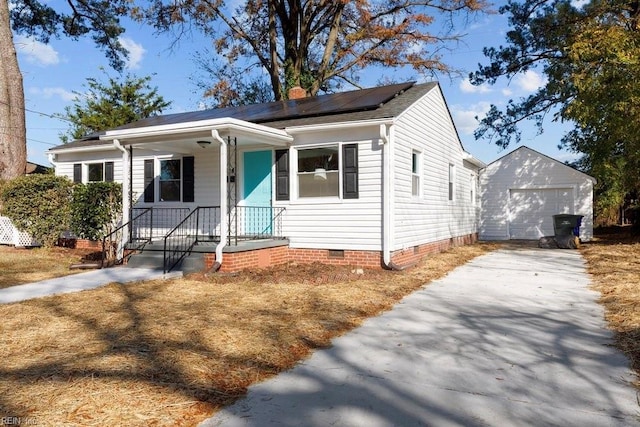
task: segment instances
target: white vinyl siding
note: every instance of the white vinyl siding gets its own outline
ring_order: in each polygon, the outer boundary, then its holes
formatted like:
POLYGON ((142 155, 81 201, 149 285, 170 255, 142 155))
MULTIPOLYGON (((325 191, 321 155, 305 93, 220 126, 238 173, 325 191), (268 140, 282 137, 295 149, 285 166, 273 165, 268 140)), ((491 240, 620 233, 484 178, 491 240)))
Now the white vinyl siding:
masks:
POLYGON ((89 182, 89 165, 94 164, 102 164, 102 176, 104 180, 104 162, 113 162, 114 170, 114 182, 122 183, 122 175, 123 171, 122 164, 122 152, 114 149, 87 153, 76 153, 58 154, 58 158, 56 162, 55 174, 58 176, 65 176, 73 181, 74 173, 73 169, 75 164, 81 164, 82 176, 82 182, 89 182))
MULTIPOLYGON (((468 177, 470 173, 476 173, 478 168, 464 161, 465 155, 439 88, 435 86, 431 91, 400 115, 394 126, 393 181, 393 250, 405 249, 413 246, 471 234, 477 231, 476 210, 467 197, 457 198, 455 203, 449 202, 449 187, 450 165, 454 165, 455 175, 468 177), (422 196, 419 200, 412 196, 412 181, 411 166, 413 149, 422 153, 421 187, 422 196)), ((470 180, 454 178, 454 195, 469 194, 470 180)))
POLYGON ((537 239, 545 235, 553 235, 552 215, 562 213, 584 215, 580 232, 580 238, 585 241, 591 240, 593 233, 593 181, 591 177, 526 147, 520 147, 487 166, 480 174, 480 189, 481 209, 479 229, 479 237, 484 240, 537 239))
MULTIPOLYGON (((382 250, 381 242, 382 230, 382 167, 381 146, 379 142, 379 127, 362 127, 364 128, 338 131, 328 131, 298 135, 291 151, 312 146, 339 146, 341 157, 343 144, 358 144, 358 169, 359 193, 357 199, 321 198, 295 198, 289 201, 275 201, 273 205, 286 207, 283 220, 283 235, 288 236, 291 248, 351 250, 365 250, 378 251, 382 250)), ((291 155, 292 179, 296 179, 297 162, 296 155, 291 155)), ((294 195, 298 191, 292 188, 294 195)))

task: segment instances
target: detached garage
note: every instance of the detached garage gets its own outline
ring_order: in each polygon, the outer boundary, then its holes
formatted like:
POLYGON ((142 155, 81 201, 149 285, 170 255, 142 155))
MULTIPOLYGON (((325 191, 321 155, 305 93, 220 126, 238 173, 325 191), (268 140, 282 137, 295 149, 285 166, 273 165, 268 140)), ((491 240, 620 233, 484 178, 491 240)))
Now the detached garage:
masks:
POLYGON ((552 216, 556 214, 569 214, 584 215, 579 237, 584 241, 591 240, 593 233, 593 187, 596 181, 594 178, 525 146, 524 145, 490 164, 480 172, 480 187, 481 205, 479 237, 482 240, 536 239, 554 234, 553 221, 552 216))

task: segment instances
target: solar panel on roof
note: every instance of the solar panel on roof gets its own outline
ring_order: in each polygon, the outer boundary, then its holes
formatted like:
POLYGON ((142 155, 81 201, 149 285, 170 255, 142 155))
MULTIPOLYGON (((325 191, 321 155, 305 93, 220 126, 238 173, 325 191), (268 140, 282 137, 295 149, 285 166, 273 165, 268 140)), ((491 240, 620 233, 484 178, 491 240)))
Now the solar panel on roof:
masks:
POLYGON ((228 117, 256 123, 344 113, 376 109, 390 100, 400 93, 410 88, 415 82, 397 84, 352 91, 298 99, 215 109, 173 114, 148 118, 116 128, 123 129, 182 123, 194 121, 208 120, 228 117))

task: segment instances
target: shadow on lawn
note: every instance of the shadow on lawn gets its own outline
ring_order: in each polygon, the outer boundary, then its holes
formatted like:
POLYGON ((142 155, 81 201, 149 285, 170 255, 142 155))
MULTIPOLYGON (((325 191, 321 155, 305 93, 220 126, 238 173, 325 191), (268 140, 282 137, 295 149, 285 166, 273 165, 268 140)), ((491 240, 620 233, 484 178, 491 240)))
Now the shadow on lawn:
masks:
MULTIPOLYGON (((627 360, 610 349, 611 334, 602 327, 602 313, 582 287, 561 289, 552 298, 562 301, 551 309, 543 299, 515 299, 506 304, 507 295, 519 286, 543 287, 550 275, 574 274, 571 266, 557 262, 558 252, 541 250, 535 261, 547 267, 493 296, 480 287, 465 298, 452 298, 458 289, 414 293, 394 310, 369 320, 348 339, 338 338, 330 348, 322 350, 276 380, 258 385, 246 399, 231 407, 247 426, 265 426, 270 419, 279 426, 318 425, 455 425, 474 426, 519 424, 524 425, 597 425, 602 416, 629 421, 628 400, 607 384, 626 373, 627 360), (279 388, 279 379, 294 378, 293 387, 279 388)), ((104 412, 120 410, 117 420, 121 425, 193 425, 210 415, 216 408, 236 401, 252 384, 293 365, 312 349, 327 346, 327 336, 354 326, 333 313, 353 312, 353 318, 362 313, 350 306, 317 302, 318 334, 298 333, 292 342, 281 336, 282 328, 262 320, 283 315, 293 330, 302 320, 273 306, 262 307, 252 313, 253 327, 262 340, 274 346, 287 344, 277 351, 287 355, 278 363, 259 353, 249 358, 239 350, 225 328, 238 320, 231 309, 228 317, 207 323, 207 317, 215 309, 205 297, 188 302, 174 300, 175 307, 151 325, 147 317, 150 308, 163 314, 163 303, 146 306, 167 285, 163 282, 140 291, 135 285, 111 285, 111 291, 82 311, 73 296, 30 301, 20 306, 47 314, 37 321, 61 319, 81 326, 87 335, 86 348, 68 348, 66 354, 59 354, 65 342, 63 338, 41 345, 42 356, 14 368, 0 364, 0 379, 12 381, 28 393, 31 387, 51 383, 51 388, 20 399, 10 391, 0 394, 1 415, 36 415, 47 390, 60 391, 50 398, 60 406, 56 419, 42 424, 103 424, 114 419, 104 412), (198 327, 171 329, 171 325, 192 314, 198 327), (101 396, 93 382, 116 382, 101 396), (156 396, 136 392, 136 387, 156 390, 156 396), (219 341, 211 342, 210 333, 218 333, 219 341), (171 406, 185 402, 185 407, 171 406)), ((496 275, 512 274, 531 259, 523 257, 520 263, 504 264, 494 271, 496 275)), ((473 267, 478 287, 489 279, 482 267, 473 267)), ((310 293, 320 288, 300 287, 300 293, 310 293)))

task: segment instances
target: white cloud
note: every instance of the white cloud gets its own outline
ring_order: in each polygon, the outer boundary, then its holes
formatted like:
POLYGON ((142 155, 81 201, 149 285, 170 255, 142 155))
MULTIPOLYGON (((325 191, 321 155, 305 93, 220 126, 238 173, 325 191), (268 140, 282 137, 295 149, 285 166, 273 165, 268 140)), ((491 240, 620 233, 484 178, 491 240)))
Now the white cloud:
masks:
POLYGON ((508 97, 512 95, 513 93, 513 91, 512 90, 508 88, 505 88, 501 90, 501 91, 503 95, 508 97))
POLYGON ((487 93, 492 92, 490 88, 487 84, 483 84, 478 86, 471 84, 469 80, 466 79, 461 81, 459 85, 459 89, 464 93, 487 93))
POLYGON ((48 99, 55 97, 58 97, 64 101, 69 102, 75 99, 76 95, 72 92, 60 87, 49 87, 41 88, 35 87, 29 89, 29 93, 33 95, 39 96, 43 98, 48 99))
POLYGON ((516 85, 523 90, 527 92, 535 92, 541 87, 545 85, 547 81, 546 77, 532 70, 529 70, 524 73, 517 76, 515 80, 516 85))
POLYGON ((482 102, 464 107, 459 105, 453 106, 451 109, 452 114, 456 127, 461 134, 471 135, 478 126, 478 120, 477 118, 482 119, 490 108, 491 104, 487 102, 482 102))
POLYGON ((42 66, 57 65, 60 61, 58 53, 52 46, 39 42, 32 37, 28 37, 17 35, 14 39, 17 50, 24 55, 27 62, 42 66))
POLYGON ((131 39, 126 37, 121 37, 119 40, 122 45, 129 53, 127 63, 127 68, 132 70, 140 68, 143 57, 146 51, 141 44, 137 43, 131 39))

